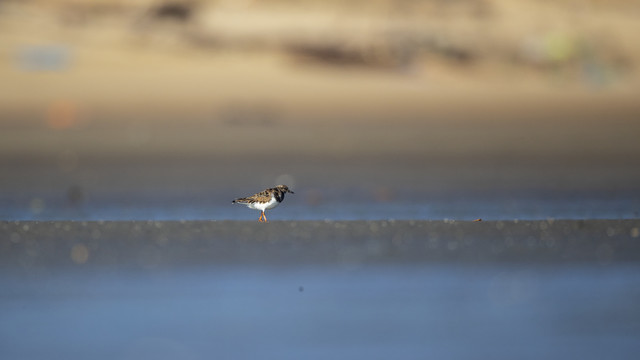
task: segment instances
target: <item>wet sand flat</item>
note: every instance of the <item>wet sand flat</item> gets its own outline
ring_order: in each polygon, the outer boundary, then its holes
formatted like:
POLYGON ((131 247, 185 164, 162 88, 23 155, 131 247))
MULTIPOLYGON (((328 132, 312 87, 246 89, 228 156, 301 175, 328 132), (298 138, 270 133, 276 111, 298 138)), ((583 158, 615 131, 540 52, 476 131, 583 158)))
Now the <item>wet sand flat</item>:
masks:
POLYGON ((438 263, 464 264, 485 263, 521 263, 525 264, 566 263, 602 264, 640 261, 640 220, 545 220, 538 221, 274 221, 266 224, 242 221, 123 221, 89 222, 58 221, 54 222, 5 222, 0 225, 5 236, 1 246, 0 264, 10 268, 43 268, 99 266, 145 268, 149 269, 178 266, 257 265, 335 265, 438 263))

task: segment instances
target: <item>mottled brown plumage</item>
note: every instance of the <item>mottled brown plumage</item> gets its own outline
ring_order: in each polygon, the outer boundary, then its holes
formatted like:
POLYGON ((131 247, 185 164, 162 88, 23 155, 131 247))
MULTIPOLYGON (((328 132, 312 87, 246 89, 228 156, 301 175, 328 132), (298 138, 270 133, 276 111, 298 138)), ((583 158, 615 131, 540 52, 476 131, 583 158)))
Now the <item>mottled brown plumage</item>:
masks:
POLYGON ((286 185, 278 185, 275 187, 266 189, 260 192, 250 196, 236 199, 231 202, 234 203, 244 204, 251 209, 261 210, 261 215, 258 222, 267 222, 265 212, 267 209, 271 209, 279 205, 279 203, 283 201, 286 192, 294 194, 286 185))

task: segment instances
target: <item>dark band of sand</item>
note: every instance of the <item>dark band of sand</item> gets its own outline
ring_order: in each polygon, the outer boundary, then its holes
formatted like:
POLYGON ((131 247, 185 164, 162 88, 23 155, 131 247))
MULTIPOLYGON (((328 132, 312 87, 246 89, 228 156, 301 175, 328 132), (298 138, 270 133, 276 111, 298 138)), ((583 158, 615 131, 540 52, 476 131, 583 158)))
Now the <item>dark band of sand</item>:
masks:
POLYGON ((640 261, 640 220, 549 220, 545 221, 495 221, 473 222, 445 221, 307 221, 258 223, 239 221, 194 221, 38 222, 2 222, 0 228, 4 236, 0 244, 0 263, 6 268, 42 268, 104 266, 110 267, 157 268, 177 266, 252 265, 334 265, 437 263, 516 263, 520 264, 569 263, 605 264, 640 261))

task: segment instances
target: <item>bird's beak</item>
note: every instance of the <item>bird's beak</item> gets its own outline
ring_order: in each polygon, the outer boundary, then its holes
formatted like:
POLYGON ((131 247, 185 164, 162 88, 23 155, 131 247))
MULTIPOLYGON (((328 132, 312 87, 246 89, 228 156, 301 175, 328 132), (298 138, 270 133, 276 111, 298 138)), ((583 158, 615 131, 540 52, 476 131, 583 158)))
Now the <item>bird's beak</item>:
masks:
POLYGON ((289 193, 294 194, 295 194, 293 191, 289 190, 288 191, 289 193))

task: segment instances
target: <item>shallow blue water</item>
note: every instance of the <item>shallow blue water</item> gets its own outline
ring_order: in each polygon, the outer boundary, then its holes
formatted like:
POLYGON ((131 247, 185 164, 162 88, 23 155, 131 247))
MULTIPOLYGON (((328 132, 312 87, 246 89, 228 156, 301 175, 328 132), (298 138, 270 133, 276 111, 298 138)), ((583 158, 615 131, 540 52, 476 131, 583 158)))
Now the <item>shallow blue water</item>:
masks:
POLYGON ((497 266, 477 267, 434 265, 407 266, 401 265, 354 268, 215 268, 191 268, 169 271, 94 270, 81 272, 60 270, 28 275, 4 272, 0 277, 0 359, 256 359, 318 359, 337 358, 360 359, 462 359, 635 359, 640 349, 640 267, 620 265, 610 267, 552 266, 497 266))
MULTIPOLYGON (((479 218, 486 220, 537 219, 631 219, 640 217, 640 193, 633 191, 607 192, 529 192, 476 194, 467 193, 430 196, 423 194, 418 199, 407 195, 383 201, 376 201, 365 196, 345 197, 331 197, 319 202, 310 202, 303 190, 295 195, 289 195, 281 206, 267 212, 269 220, 331 220, 430 219, 437 220, 444 219, 473 220, 479 218)), ((81 204, 71 205, 63 197, 46 194, 31 194, 19 196, 12 194, 0 195, 0 219, 5 220, 224 220, 257 220, 259 212, 231 202, 229 193, 170 194, 152 191, 140 194, 107 194, 88 198, 81 204)))

